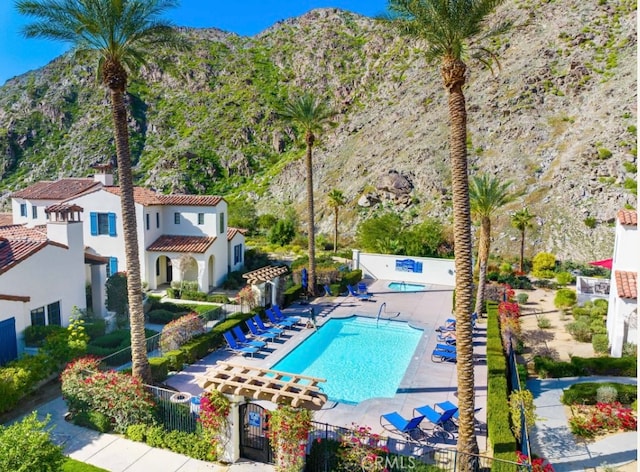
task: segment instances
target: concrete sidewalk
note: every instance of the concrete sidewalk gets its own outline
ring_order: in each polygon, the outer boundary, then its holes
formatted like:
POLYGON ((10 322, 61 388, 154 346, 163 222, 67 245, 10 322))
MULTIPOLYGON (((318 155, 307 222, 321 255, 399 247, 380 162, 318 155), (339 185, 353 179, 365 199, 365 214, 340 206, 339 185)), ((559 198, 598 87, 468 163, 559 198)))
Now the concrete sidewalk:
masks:
POLYGON ((620 466, 637 460, 638 434, 634 432, 617 433, 595 441, 587 441, 576 438, 569 429, 566 408, 560 401, 563 391, 575 383, 586 382, 611 382, 637 384, 637 378, 609 377, 576 377, 572 378, 533 380, 527 381, 527 387, 533 394, 538 419, 531 435, 532 452, 547 459, 553 466, 556 472, 582 471, 603 466, 620 466))
POLYGON ((227 472, 242 472, 275 471, 274 466, 242 460, 234 464, 226 465, 216 464, 198 460, 163 449, 153 448, 143 443, 132 441, 115 434, 104 434, 85 428, 74 425, 64 420, 64 416, 67 411, 66 403, 61 397, 40 406, 37 409, 39 420, 50 414, 50 421, 49 426, 53 426, 52 437, 55 443, 64 446, 64 453, 74 459, 114 472, 147 472, 151 471, 164 472, 197 472, 204 471, 227 472))

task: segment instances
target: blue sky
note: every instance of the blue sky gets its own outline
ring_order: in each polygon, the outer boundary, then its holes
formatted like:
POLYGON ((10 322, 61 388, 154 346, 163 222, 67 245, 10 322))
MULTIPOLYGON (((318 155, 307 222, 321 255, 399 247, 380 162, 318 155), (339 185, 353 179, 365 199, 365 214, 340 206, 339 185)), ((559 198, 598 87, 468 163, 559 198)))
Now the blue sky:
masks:
MULTIPOLYGON (((385 11, 387 0, 381 0, 192 0, 181 0, 179 7, 168 13, 169 19, 177 26, 204 27, 214 27, 244 35, 253 35, 284 19, 301 15, 314 8, 329 7, 336 7, 370 16, 375 16, 385 11)), ((69 46, 62 43, 32 39, 25 39, 21 33, 22 26, 30 20, 21 16, 15 11, 14 0, 0 0, 0 85, 4 84, 7 79, 41 67, 66 51, 69 46)))

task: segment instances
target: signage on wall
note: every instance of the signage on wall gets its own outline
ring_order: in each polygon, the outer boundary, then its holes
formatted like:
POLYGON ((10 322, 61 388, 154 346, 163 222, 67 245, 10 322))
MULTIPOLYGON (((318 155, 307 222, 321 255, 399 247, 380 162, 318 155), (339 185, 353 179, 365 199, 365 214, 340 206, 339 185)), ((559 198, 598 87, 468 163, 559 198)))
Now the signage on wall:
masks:
POLYGON ((396 260, 396 268, 395 266, 396 271, 403 272, 422 273, 423 269, 423 263, 419 261, 416 261, 412 259, 405 259, 401 260, 396 260))

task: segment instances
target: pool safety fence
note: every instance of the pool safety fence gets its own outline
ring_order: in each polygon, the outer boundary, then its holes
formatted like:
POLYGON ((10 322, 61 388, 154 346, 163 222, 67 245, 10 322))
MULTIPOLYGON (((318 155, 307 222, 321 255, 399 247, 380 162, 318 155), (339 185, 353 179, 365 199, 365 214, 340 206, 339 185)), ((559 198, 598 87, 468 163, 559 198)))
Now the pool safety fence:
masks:
POLYGON ((335 470, 339 467, 341 444, 352 444, 355 436, 361 444, 367 444, 375 451, 385 451, 385 453, 363 456, 362 470, 386 470, 390 472, 398 472, 416 470, 424 470, 450 472, 487 472, 491 471, 510 472, 531 472, 530 464, 519 464, 515 462, 492 458, 488 456, 462 453, 453 448, 446 448, 431 444, 427 441, 406 441, 387 436, 371 435, 367 438, 361 432, 354 435, 354 430, 324 423, 312 422, 307 448, 306 472, 326 472, 335 470))
POLYGON ((200 397, 184 392, 178 392, 155 386, 145 385, 145 389, 152 394, 156 403, 156 420, 168 431, 176 430, 187 433, 192 433, 196 431, 198 426, 198 418, 200 403, 200 397))

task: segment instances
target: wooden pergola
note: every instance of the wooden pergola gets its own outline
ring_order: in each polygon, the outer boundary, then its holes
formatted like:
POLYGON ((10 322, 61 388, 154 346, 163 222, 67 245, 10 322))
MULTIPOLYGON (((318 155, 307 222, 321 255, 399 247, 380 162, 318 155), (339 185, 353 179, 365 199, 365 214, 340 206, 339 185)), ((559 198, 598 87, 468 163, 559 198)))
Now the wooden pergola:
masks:
POLYGON ((215 389, 223 393, 236 395, 259 400, 268 400, 278 404, 286 404, 296 407, 301 407, 311 410, 320 410, 327 401, 327 396, 321 390, 318 384, 327 380, 318 378, 254 367, 245 366, 222 361, 218 361, 216 367, 208 370, 198 378, 198 385, 205 390, 215 389))

